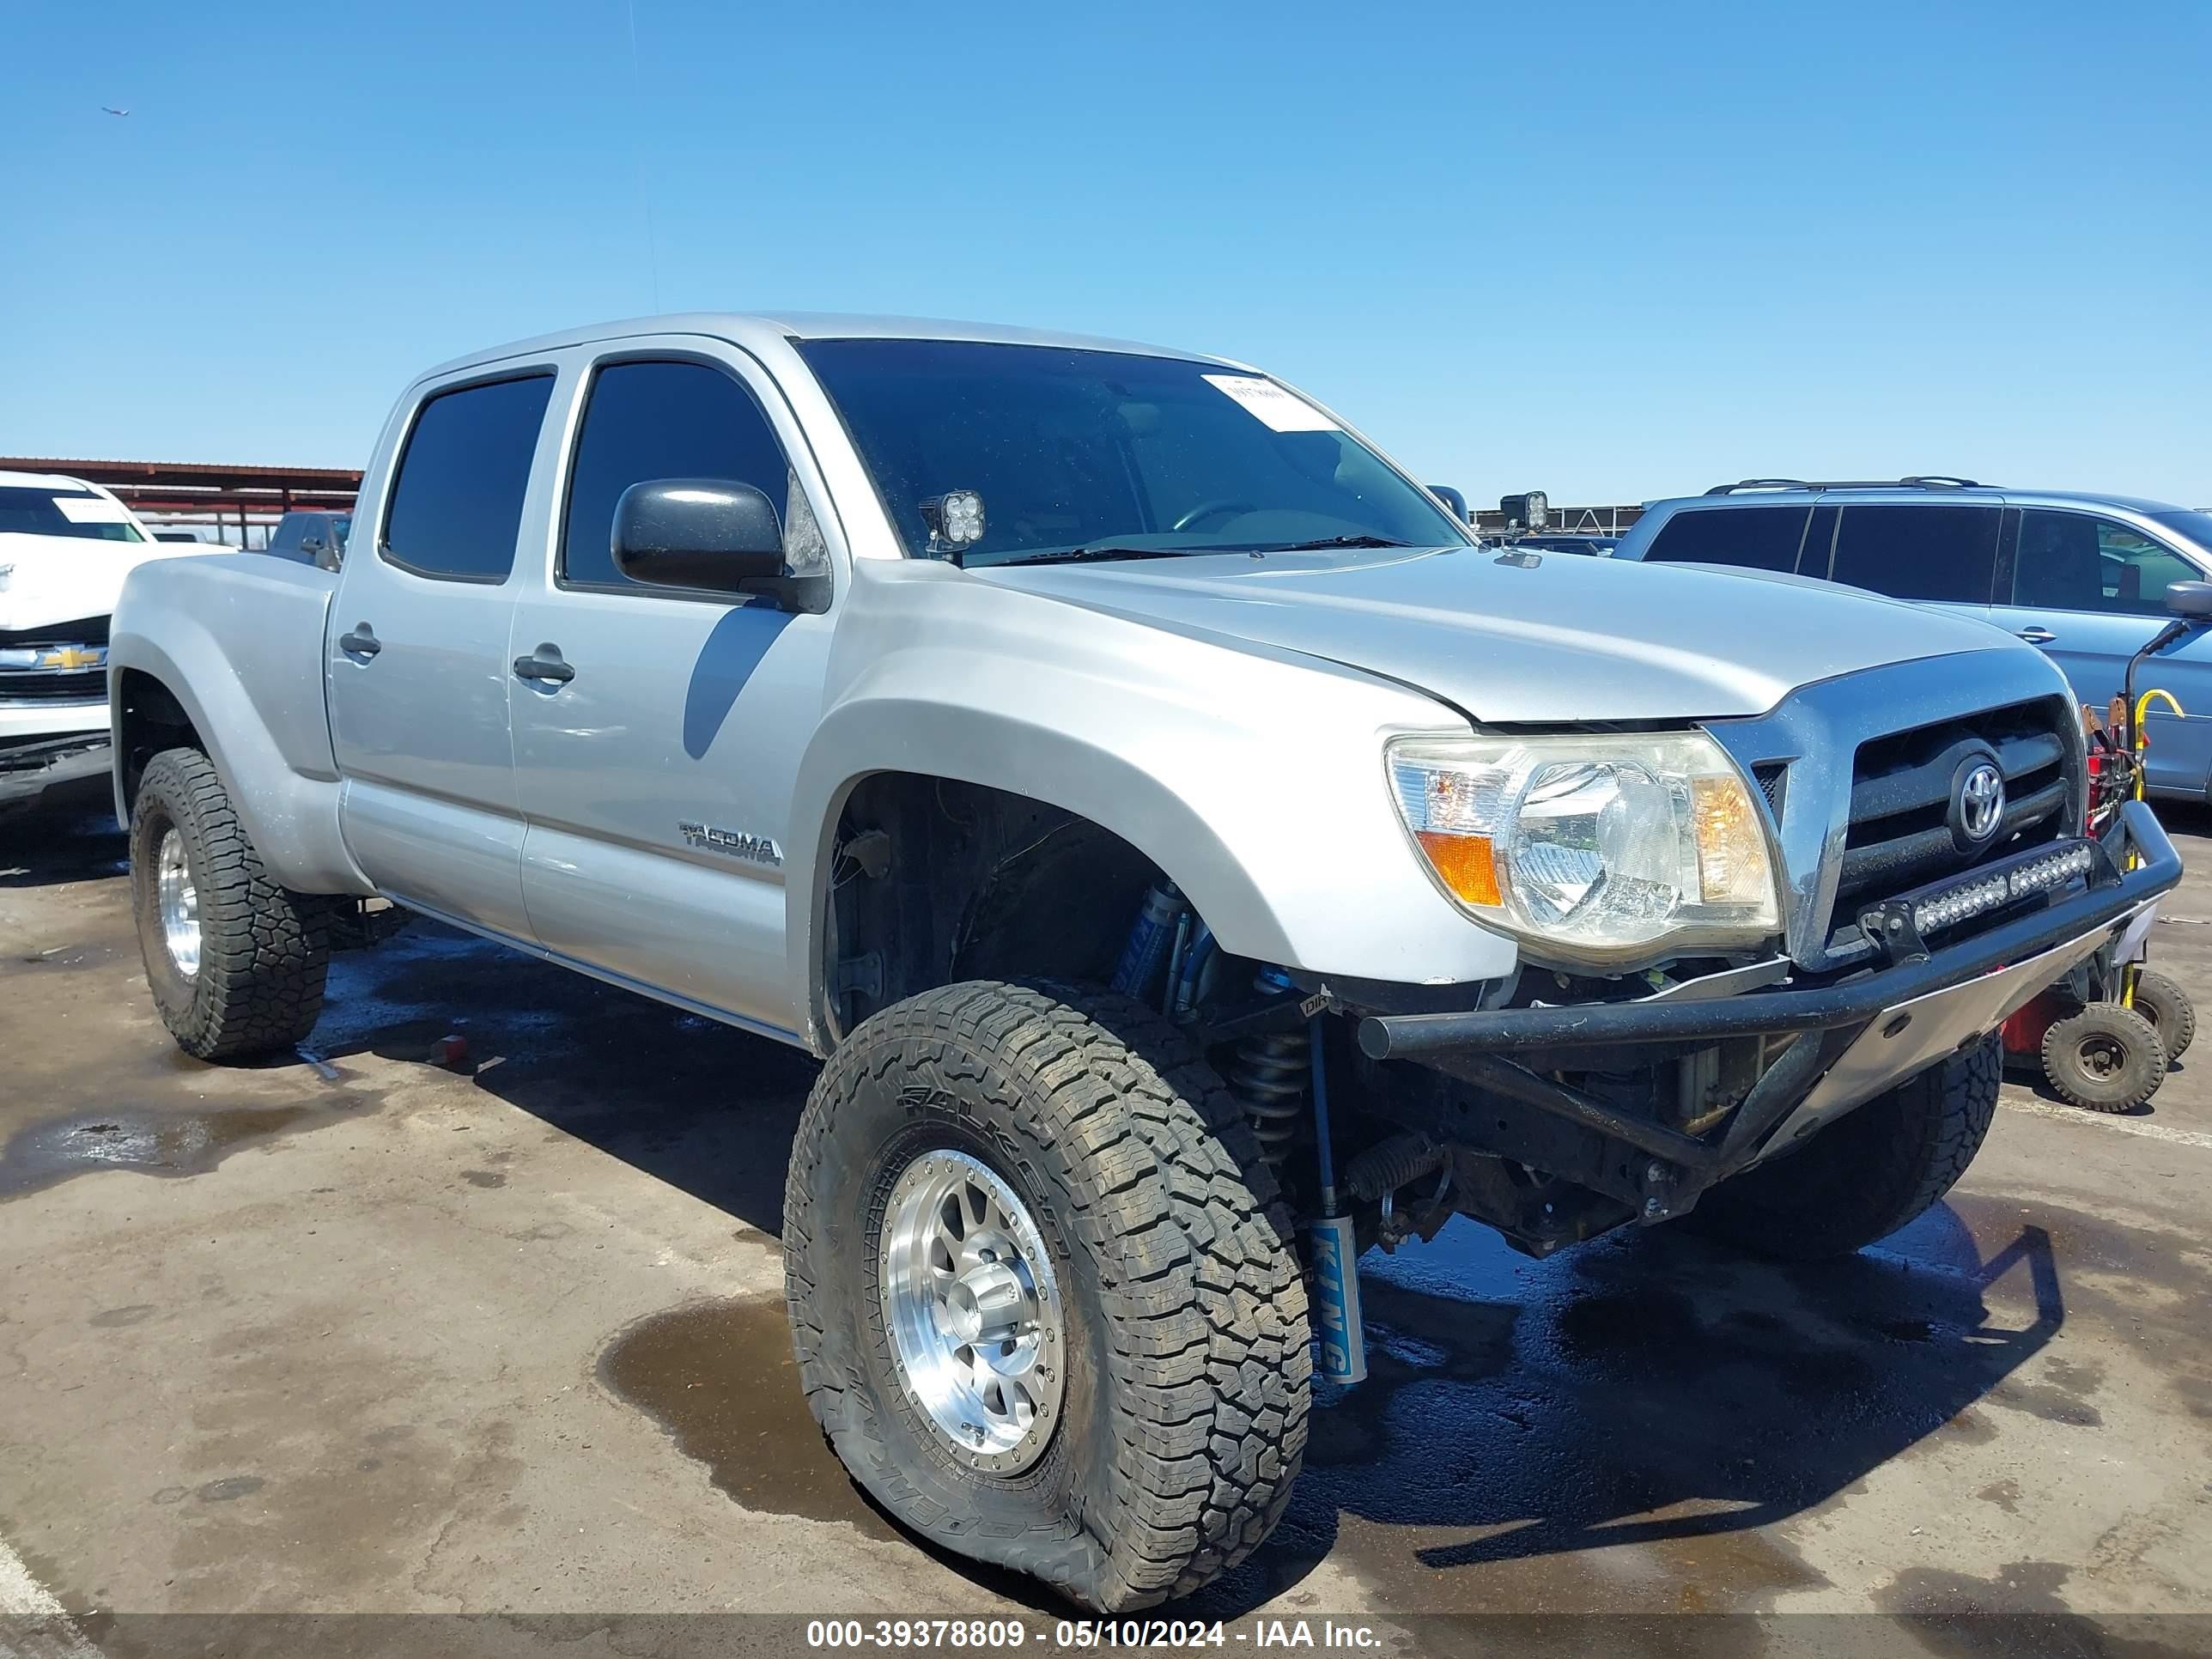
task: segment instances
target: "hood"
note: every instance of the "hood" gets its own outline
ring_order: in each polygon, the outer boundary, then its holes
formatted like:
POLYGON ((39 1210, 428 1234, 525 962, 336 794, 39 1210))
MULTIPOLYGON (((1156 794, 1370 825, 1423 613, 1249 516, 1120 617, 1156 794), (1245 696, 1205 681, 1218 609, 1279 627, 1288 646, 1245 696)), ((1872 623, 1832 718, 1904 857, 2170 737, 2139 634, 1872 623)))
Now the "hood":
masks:
POLYGON ((0 585, 0 631, 20 632, 58 623, 112 615, 128 572, 149 561, 220 549, 197 549, 184 544, 130 543, 4 531, 0 533, 0 568, 12 568, 0 585))
POLYGON ((1293 651, 1414 685, 1487 724, 1713 719, 1763 714, 1798 687, 1877 665, 1971 650, 2033 650, 1990 624, 1820 582, 1747 580, 1746 572, 1472 548, 1345 554, 1222 555, 1110 564, 975 568, 972 574, 995 583, 1160 626, 1293 651))

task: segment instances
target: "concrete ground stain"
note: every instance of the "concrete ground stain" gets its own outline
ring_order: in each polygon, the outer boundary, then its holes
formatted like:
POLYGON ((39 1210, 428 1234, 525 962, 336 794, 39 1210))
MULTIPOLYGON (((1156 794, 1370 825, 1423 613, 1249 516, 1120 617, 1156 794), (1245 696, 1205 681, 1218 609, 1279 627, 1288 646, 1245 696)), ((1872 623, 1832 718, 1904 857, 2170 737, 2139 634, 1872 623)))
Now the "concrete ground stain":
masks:
POLYGON ((189 1176, 210 1170, 234 1149, 328 1115, 304 1104, 167 1111, 128 1109, 83 1114, 26 1127, 0 1148, 0 1201, 78 1176, 104 1170, 126 1170, 161 1176, 189 1176))
POLYGON ((690 1304, 647 1319, 622 1333, 602 1355, 598 1374, 612 1393, 657 1420, 684 1454, 705 1465, 714 1485, 746 1509, 849 1524, 867 1536, 889 1540, 900 1535, 860 1495, 830 1449, 805 1404, 794 1362, 786 1310, 779 1298, 752 1297, 690 1304))

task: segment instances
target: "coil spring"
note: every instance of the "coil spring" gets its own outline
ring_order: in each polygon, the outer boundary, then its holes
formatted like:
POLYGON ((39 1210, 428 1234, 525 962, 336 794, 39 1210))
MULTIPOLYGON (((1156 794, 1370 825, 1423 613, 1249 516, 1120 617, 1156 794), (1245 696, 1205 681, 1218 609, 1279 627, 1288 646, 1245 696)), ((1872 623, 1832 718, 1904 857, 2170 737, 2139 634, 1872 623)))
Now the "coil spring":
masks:
POLYGON ((1229 1079, 1269 1163, 1279 1164, 1296 1138, 1297 1121, 1304 1111, 1310 1071, 1308 1041, 1304 1031, 1260 1034, 1245 1038, 1238 1046, 1229 1079))

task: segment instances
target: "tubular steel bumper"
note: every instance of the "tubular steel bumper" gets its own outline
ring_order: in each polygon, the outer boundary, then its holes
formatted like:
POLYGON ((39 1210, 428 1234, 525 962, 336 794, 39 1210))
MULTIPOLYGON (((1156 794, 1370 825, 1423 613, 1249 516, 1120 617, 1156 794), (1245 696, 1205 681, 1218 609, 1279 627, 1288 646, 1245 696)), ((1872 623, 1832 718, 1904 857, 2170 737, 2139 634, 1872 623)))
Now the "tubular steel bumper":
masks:
POLYGON ((1981 979, 2116 927, 2141 907, 2178 884, 2182 872, 2180 856, 2146 804, 2130 800, 2097 843, 2103 854, 2086 890, 2051 900, 2045 907, 1872 971, 1811 988, 1753 992, 1703 1000, 1654 999, 1614 1003, 1368 1017, 1358 1026, 1360 1046, 1373 1059, 1431 1060, 1526 1049, 1660 1042, 1700 1042, 1730 1037, 1839 1030, 1869 1024, 1887 1011, 1981 979))

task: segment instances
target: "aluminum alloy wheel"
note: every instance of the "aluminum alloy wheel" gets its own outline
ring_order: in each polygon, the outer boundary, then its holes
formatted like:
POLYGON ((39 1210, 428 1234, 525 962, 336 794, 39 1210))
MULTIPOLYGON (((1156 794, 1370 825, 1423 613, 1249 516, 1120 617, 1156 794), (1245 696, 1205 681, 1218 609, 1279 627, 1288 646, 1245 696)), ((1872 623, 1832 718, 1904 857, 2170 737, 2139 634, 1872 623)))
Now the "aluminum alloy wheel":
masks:
POLYGON ((156 896, 165 946, 174 967, 187 980, 196 976, 200 965, 202 935, 197 887, 179 832, 173 826, 163 832, 156 856, 156 896))
POLYGON ((901 1173, 884 1212, 879 1245, 879 1297, 902 1389, 955 1456, 970 1468, 997 1474, 1018 1473, 1042 1455, 1060 1414, 1064 1382, 1065 1328, 1056 1279, 1038 1228, 1012 1188, 984 1163, 963 1152, 940 1149, 921 1153, 901 1173))

